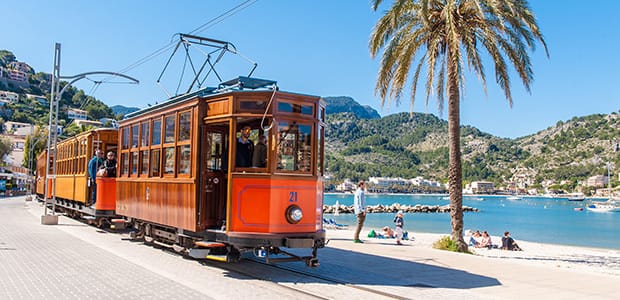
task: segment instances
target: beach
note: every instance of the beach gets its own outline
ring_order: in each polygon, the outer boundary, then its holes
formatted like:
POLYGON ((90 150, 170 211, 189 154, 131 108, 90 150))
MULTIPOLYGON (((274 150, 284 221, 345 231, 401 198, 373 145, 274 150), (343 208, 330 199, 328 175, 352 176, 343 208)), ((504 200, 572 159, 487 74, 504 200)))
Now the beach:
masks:
MULTIPOLYGON (((509 261, 519 264, 540 266, 552 269, 563 270, 574 272, 620 276, 620 253, 614 250, 538 243, 523 241, 514 236, 516 241, 523 251, 510 251, 498 249, 490 249, 469 247, 474 256, 485 258, 491 264, 509 261)), ((434 242, 449 234, 419 233, 409 231, 410 240, 402 241, 405 245, 403 252, 415 253, 421 249, 433 251, 444 251, 431 248, 434 242)), ((365 244, 380 245, 395 245, 395 239, 383 239, 366 237, 371 228, 380 233, 381 228, 365 227, 360 235, 365 244)), ((352 240, 354 227, 349 226, 349 229, 327 229, 327 239, 352 240)), ((501 244, 501 236, 491 236, 494 244, 501 244)))

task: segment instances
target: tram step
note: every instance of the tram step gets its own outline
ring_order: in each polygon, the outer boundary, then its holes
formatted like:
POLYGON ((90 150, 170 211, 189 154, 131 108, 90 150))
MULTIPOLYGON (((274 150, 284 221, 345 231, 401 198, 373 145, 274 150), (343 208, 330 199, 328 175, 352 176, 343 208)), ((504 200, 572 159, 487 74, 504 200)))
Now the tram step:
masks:
POLYGON ((85 215, 81 217, 83 218, 81 219, 91 220, 95 220, 96 218, 97 217, 86 215, 85 215))
POLYGON ((194 243, 196 246, 204 248, 214 248, 225 247, 226 245, 222 243, 216 242, 202 241, 198 241, 194 243))
POLYGON ((217 261, 224 262, 228 262, 228 256, 226 255, 208 255, 207 254, 206 259, 217 261))

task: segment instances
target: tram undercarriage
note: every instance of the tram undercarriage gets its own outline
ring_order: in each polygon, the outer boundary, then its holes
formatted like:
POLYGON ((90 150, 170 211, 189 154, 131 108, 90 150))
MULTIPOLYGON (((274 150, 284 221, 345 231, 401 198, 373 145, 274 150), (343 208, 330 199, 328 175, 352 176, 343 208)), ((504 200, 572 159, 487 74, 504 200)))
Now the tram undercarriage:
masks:
POLYGON ((325 246, 325 232, 318 232, 312 235, 304 234, 297 236, 289 234, 250 234, 236 233, 228 236, 225 231, 211 229, 200 233, 189 232, 138 220, 133 220, 135 231, 130 234, 133 239, 142 239, 148 243, 171 248, 177 252, 196 259, 206 259, 224 262, 238 262, 246 252, 258 257, 263 258, 269 263, 297 261, 303 261, 308 267, 318 267, 317 250, 325 246), (299 249, 304 248, 312 249, 310 256, 301 256, 281 248, 299 249))

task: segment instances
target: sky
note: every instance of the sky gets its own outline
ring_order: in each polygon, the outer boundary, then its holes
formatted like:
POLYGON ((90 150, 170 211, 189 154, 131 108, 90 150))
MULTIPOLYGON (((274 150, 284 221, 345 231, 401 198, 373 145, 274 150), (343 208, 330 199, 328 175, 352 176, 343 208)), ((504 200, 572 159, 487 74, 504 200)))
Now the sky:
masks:
MULTIPOLYGON (((374 91, 380 57, 371 58, 368 48, 368 40, 373 27, 392 1, 373 12, 369 0, 343 1, 319 0, 265 0, 173 1, 153 0, 69 1, 12 1, 4 0, 0 48, 12 51, 19 61, 27 62, 38 72, 52 72, 55 42, 61 44, 61 77, 94 71, 122 72, 141 81, 138 85, 116 83, 127 80, 94 76, 89 79, 110 81, 95 87, 93 82, 85 79, 74 84, 110 106, 121 105, 141 108, 168 99, 168 94, 175 94, 185 59, 182 52, 172 56, 178 33, 190 33, 209 38, 231 42, 242 56, 227 54, 215 68, 223 80, 247 75, 252 66, 243 56, 259 64, 252 77, 276 80, 281 90, 320 96, 350 96, 361 104, 371 106, 383 116, 411 110, 410 95, 406 94, 399 105, 393 104, 382 106, 374 91), (131 69, 126 69, 160 49, 165 49, 161 54, 131 69), (158 86, 157 81, 171 55, 172 59, 158 86), (224 14, 240 4, 242 8, 233 14, 224 14)), ((511 69, 513 107, 509 106, 502 90, 496 85, 492 64, 486 61, 487 95, 477 77, 468 75, 461 105, 461 123, 501 137, 514 138, 530 135, 573 117, 618 112, 620 108, 620 55, 620 18, 616 18, 620 2, 613 0, 600 0, 584 6, 582 1, 529 1, 549 49, 549 58, 540 44, 530 53, 534 72, 534 81, 529 94, 511 69)), ((432 97, 426 106, 424 91, 425 78, 421 78, 413 111, 433 114, 443 119, 447 119, 447 107, 441 114, 437 110, 437 101, 432 97)), ((209 50, 190 47, 195 61, 200 64, 209 50)), ((180 90, 187 89, 190 71, 186 68, 180 90)), ((211 75, 206 83, 210 86, 217 84, 217 78, 211 75)))

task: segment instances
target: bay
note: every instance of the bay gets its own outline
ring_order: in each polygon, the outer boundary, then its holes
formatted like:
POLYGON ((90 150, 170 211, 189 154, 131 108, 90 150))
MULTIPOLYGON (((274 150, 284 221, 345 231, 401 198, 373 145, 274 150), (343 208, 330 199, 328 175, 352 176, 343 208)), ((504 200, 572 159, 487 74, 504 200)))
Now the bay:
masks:
MULTIPOLYGON (((523 197, 519 200, 508 200, 506 196, 464 196, 463 205, 478 208, 479 212, 464 212, 464 230, 487 230, 491 236, 502 236, 504 231, 510 231, 513 238, 533 242, 620 250, 620 213, 598 213, 587 211, 584 207, 596 200, 588 199, 582 202, 573 202, 560 198, 536 197, 523 197), (575 208, 583 208, 583 211, 576 211, 575 208)), ((405 213, 405 229, 411 233, 420 232, 446 234, 450 234, 450 217, 448 213, 405 213)), ((390 205, 397 202, 403 205, 448 205, 449 201, 445 195, 405 195, 367 194, 367 205, 390 205)), ((379 229, 385 226, 393 227, 394 213, 373 213, 367 215, 363 235, 371 229, 379 229)), ((325 194, 324 205, 334 205, 337 201, 342 205, 351 206, 353 202, 353 194, 325 194)), ((342 214, 338 216, 325 213, 325 218, 331 218, 342 224, 347 224, 353 230, 357 221, 355 214, 342 214)), ((495 244, 502 243, 498 240, 493 240, 495 244)))

